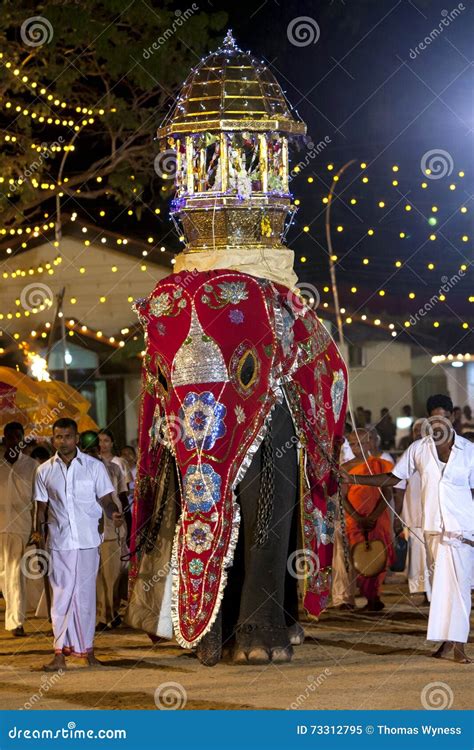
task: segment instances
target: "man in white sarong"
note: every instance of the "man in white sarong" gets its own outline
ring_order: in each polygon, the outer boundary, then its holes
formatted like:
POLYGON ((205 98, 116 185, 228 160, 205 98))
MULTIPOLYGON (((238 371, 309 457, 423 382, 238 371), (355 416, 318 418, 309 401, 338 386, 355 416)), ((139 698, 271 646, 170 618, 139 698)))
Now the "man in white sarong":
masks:
POLYGON ((3 593, 5 604, 5 629, 17 637, 25 636, 24 625, 26 610, 26 589, 25 572, 29 569, 28 558, 24 558, 25 548, 31 535, 33 518, 33 507, 32 496, 34 475, 37 467, 37 462, 21 452, 21 445, 24 439, 23 426, 18 422, 10 422, 4 426, 4 441, 5 450, 0 459, 0 589, 3 593))
POLYGON ((351 475, 342 471, 344 480, 348 483, 376 486, 393 486, 403 479, 408 480, 418 471, 421 478, 422 524, 426 547, 428 567, 430 573, 431 595, 427 639, 442 642, 433 656, 444 659, 453 649, 455 662, 466 664, 471 661, 465 653, 465 643, 469 640, 472 572, 474 563, 474 507, 472 489, 474 485, 474 445, 455 433, 452 427, 453 405, 450 397, 440 394, 429 398, 427 404, 428 418, 422 426, 423 438, 411 444, 402 456, 392 472, 370 476, 351 475))
POLYGON ((52 591, 51 619, 54 636, 54 659, 42 668, 47 672, 66 668, 65 655, 83 656, 90 667, 102 664, 95 658, 93 647, 96 616, 96 581, 99 562, 99 547, 101 539, 102 510, 117 525, 122 525, 122 517, 113 501, 113 487, 103 463, 77 450, 78 439, 77 426, 73 419, 61 418, 53 424, 53 443, 57 452, 53 457, 38 467, 35 480, 36 522, 33 537, 35 543, 46 544, 49 554, 49 580, 52 591))

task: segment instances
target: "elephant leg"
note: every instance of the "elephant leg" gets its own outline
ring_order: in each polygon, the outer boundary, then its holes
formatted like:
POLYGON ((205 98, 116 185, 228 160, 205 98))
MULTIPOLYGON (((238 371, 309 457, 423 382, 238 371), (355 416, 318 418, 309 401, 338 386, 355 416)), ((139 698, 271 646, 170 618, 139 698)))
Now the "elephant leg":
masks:
MULTIPOLYGON (((292 576, 287 566, 286 574, 284 607, 286 623, 288 628, 289 636, 291 645, 302 645, 305 635, 304 630, 298 621, 298 580, 293 574, 292 576)), ((299 519, 298 509, 293 515, 291 532, 290 533, 290 540, 289 555, 297 551, 298 545, 298 531, 297 526, 299 519)))
POLYGON ((255 538, 261 482, 262 452, 260 448, 239 488, 238 496, 242 513, 242 526, 245 569, 236 634, 236 643, 233 661, 238 664, 290 661, 292 654, 284 606, 287 565, 291 530, 297 502, 298 491, 297 486, 298 475, 296 441, 292 420, 285 403, 275 408, 272 418, 272 443, 274 459, 274 490, 268 537, 263 544, 258 544, 255 538))

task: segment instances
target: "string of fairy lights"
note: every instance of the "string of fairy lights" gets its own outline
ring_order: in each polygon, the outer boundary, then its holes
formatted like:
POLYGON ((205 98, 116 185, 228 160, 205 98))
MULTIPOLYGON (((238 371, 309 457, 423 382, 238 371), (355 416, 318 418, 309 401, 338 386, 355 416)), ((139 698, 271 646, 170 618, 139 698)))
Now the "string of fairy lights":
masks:
MULTIPOLYGON (((66 127, 76 133, 95 122, 95 118, 116 112, 116 108, 96 108, 73 106, 60 98, 39 81, 25 74, 17 64, 0 51, 0 65, 38 99, 33 106, 16 104, 11 98, 3 100, 2 106, 17 118, 28 118, 35 124, 66 127)), ((142 245, 141 254, 144 259, 160 244, 160 240, 151 235, 142 244, 132 237, 116 235, 101 225, 108 222, 107 212, 102 209, 96 219, 98 227, 91 227, 74 213, 70 217, 70 222, 79 222, 84 248, 104 245, 122 250, 130 243, 142 245)), ((385 316, 379 316, 354 309, 364 290, 352 283, 344 293, 348 295, 341 310, 344 324, 360 323, 384 330, 395 338, 402 329, 411 327, 410 319, 385 320, 385 316)), ((22 252, 55 229, 55 222, 50 220, 49 214, 45 214, 46 223, 25 226, 0 228, 0 238, 8 239, 7 256, 14 256, 18 250, 22 252)), ((16 268, 0 271, 4 282, 24 278, 53 275, 61 269, 60 241, 46 242, 54 248, 56 255, 50 262, 27 268, 16 268)), ((106 336, 74 318, 69 318, 68 335, 72 336, 80 332, 118 348, 123 348, 128 340, 117 336, 106 336)), ((0 320, 13 320, 43 312, 52 305, 44 304, 30 310, 19 310, 20 302, 18 298, 10 311, 0 313, 0 320)), ((441 209, 434 201, 431 206, 426 241, 434 243, 441 238, 436 230, 441 209)), ((65 177, 56 183, 32 176, 29 182, 37 191, 51 192, 68 183, 69 178, 65 177)), ((383 212, 392 210, 400 201, 398 192, 393 200, 386 193, 375 200, 374 210, 383 212)), ((367 162, 361 162, 357 186, 365 186, 372 183, 367 162)), ((77 147, 72 143, 60 143, 56 141, 46 147, 53 153, 74 151, 77 147)), ((367 253, 359 260, 368 280, 375 263, 374 258, 367 253)), ((391 187, 397 191, 400 186, 400 164, 392 164, 391 187)), ((459 189, 459 181, 465 177, 465 170, 458 170, 454 180, 445 184, 452 194, 459 189)), ((471 250, 471 239, 466 229, 455 239, 467 250, 471 250)), ((47 339, 50 324, 46 323, 43 330, 31 330, 30 339, 47 339)), ((364 230, 364 237, 377 239, 381 233, 375 222, 364 230)), ((332 294, 329 286, 323 286, 321 308, 332 314, 331 304, 323 296, 332 294)), ((408 220, 416 211, 413 201, 405 200, 403 208, 408 220)), ((22 135, 7 132, 3 138, 6 144, 15 144, 22 135)), ((22 179, 6 178, 0 175, 0 183, 22 186, 22 179)), ((406 242, 409 232, 405 225, 397 229, 399 241, 406 242)), ((405 262, 402 256, 392 261, 394 271, 403 270, 405 262)), ((39 154, 45 149, 45 144, 34 141, 30 146, 31 150, 39 154)), ((425 263, 426 270, 432 272, 438 270, 438 264, 434 258, 425 263)), ((336 235, 343 235, 349 229, 342 222, 334 226, 336 235)), ((374 294, 378 298, 390 297, 390 291, 380 287, 374 294)), ((360 199, 355 194, 346 200, 349 206, 356 207, 360 199)), ((328 162, 326 170, 331 181, 337 166, 328 162)), ((97 302, 105 306, 109 300, 109 294, 99 294, 97 302)), ((423 179, 418 186, 429 194, 430 181, 423 179)), ((410 288, 405 293, 408 300, 415 300, 418 294, 410 288)), ((457 208, 461 215, 469 214, 469 208, 464 203, 457 208)), ((467 271, 471 263, 462 263, 452 271, 467 271)), ((78 296, 71 296, 65 301, 73 306, 80 302, 78 296)), ((87 274, 87 261, 77 269, 80 275, 87 274)), ((311 235, 311 224, 303 224, 301 232, 311 235)), ((99 184, 105 179, 105 175, 98 174, 93 178, 99 184)), ((120 267, 115 264, 110 267, 111 274, 119 273, 120 267)), ((307 176, 307 184, 318 184, 315 177, 307 176)), ((463 320, 458 323, 464 330, 469 328, 468 321, 463 320)), ((434 329, 441 327, 440 320, 431 320, 434 329)), ((140 265, 140 272, 147 272, 147 264, 143 261, 140 265)), ((298 260, 304 265, 308 260, 308 256, 301 255, 298 260)), ((334 254, 331 259, 337 264, 340 260, 339 254, 334 254)), ((329 195, 322 195, 323 206, 328 203, 329 195)), ((295 176, 303 171, 297 165, 293 170, 295 176)), ((12 336, 16 341, 22 338, 17 330, 12 336)), ((301 206, 301 199, 297 198, 293 201, 296 207, 301 206)), ((446 302, 446 295, 441 294, 438 301, 446 302)), ((166 246, 160 245, 160 252, 165 254, 166 246)), ((474 295, 468 295, 468 302, 474 302, 474 295)), ((127 215, 133 217, 134 211, 128 208, 127 215)), ((429 178, 431 172, 426 168, 425 175, 429 178)), ((127 296, 127 303, 133 302, 133 298, 127 296)), ((74 192, 79 195, 82 189, 76 188, 74 192)), ((155 208, 154 212, 157 216, 161 209, 155 208)))
MULTIPOLYGON (((372 326, 381 330, 386 330, 392 337, 396 337, 402 328, 408 328, 412 325, 409 320, 394 321, 387 322, 383 317, 364 313, 349 312, 346 306, 342 306, 341 312, 345 324, 359 323, 372 326)), ((85 247, 97 245, 107 245, 111 247, 123 247, 136 240, 123 236, 117 236, 102 228, 81 224, 80 229, 82 235, 89 235, 82 240, 85 247)), ((62 257, 59 253, 51 262, 45 262, 35 267, 25 268, 16 267, 12 270, 2 272, 2 277, 5 281, 42 275, 53 275, 62 261, 62 257)), ((70 337, 78 332, 85 333, 108 345, 123 348, 128 340, 115 336, 106 336, 99 330, 94 331, 91 327, 75 319, 71 319, 68 324, 70 337)), ((0 228, 0 235, 17 238, 27 235, 29 239, 37 241, 41 235, 54 229, 54 222, 50 221, 42 225, 12 228, 0 228)), ((9 321, 39 313, 52 306, 52 302, 48 300, 32 310, 16 310, 0 313, 0 321, 4 320, 9 321)), ((324 299, 325 295, 331 295, 331 288, 326 285, 322 287, 321 310, 326 310, 330 315, 333 311, 330 303, 324 299)), ((43 331, 32 330, 29 338, 39 340, 47 338, 50 325, 46 323, 43 331)), ((143 245, 156 247, 156 238, 150 235, 143 245)), ((105 294, 101 294, 96 301, 102 305, 107 303, 109 297, 105 294)), ((70 305, 76 305, 78 301, 77 296, 67 298, 70 305)), ((109 270, 114 274, 119 272, 119 265, 113 264, 109 270)), ((78 270, 81 275, 87 273, 87 265, 81 265, 78 270)), ((76 212, 69 217, 71 222, 80 221, 76 212)), ((140 269, 143 273, 147 270, 147 263, 140 263, 140 269)), ((354 285, 350 289, 350 293, 356 295, 359 289, 354 285)), ((100 219, 106 219, 106 212, 100 209, 99 214, 100 219)), ((21 339, 19 332, 14 332, 13 337, 17 342, 21 339)), ((143 258, 148 255, 149 250, 145 248, 141 250, 143 258)), ((440 322, 436 320, 432 323, 434 328, 440 328, 440 322)), ((469 328, 467 321, 462 321, 460 325, 465 329, 469 328)), ((408 292, 409 299, 415 299, 415 292, 408 292)), ((380 297, 385 296, 385 289, 377 291, 380 297)), ((402 261, 395 261, 396 268, 403 266, 402 261)), ((460 270, 467 271, 467 264, 461 264, 460 270)), ((440 295, 439 302, 446 301, 446 295, 440 295)), ((56 241, 49 243, 57 249, 59 243, 56 241)), ((133 303, 133 297, 127 296, 127 303, 133 303)), ((21 304, 18 297, 15 301, 16 309, 21 304)), ((26 242, 22 241, 19 246, 24 250, 26 242)), ((162 245, 159 250, 164 253, 167 249, 162 245)), ((13 249, 7 248, 7 254, 11 254, 13 249)), ((474 297, 470 295, 469 302, 474 301, 474 297)), ((161 210, 157 208, 154 213, 159 214, 161 210)), ((26 342, 21 340, 20 345, 24 346, 26 342)), ((125 335, 126 331, 121 331, 121 335, 125 335)), ((173 257, 170 264, 174 263, 173 257)))

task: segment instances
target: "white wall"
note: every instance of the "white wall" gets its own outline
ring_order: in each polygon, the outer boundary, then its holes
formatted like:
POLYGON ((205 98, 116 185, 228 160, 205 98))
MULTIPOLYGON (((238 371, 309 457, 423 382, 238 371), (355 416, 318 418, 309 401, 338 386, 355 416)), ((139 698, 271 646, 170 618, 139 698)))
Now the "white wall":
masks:
POLYGON ((474 362, 466 362, 462 368, 455 368, 448 364, 442 366, 446 374, 449 394, 455 406, 463 406, 468 404, 474 409, 474 362))
POLYGON ((351 367, 349 375, 349 395, 354 411, 359 405, 371 410, 373 421, 377 420, 380 416, 381 407, 388 407, 394 419, 401 414, 402 407, 406 404, 412 405, 412 389, 411 350, 410 346, 391 341, 389 342, 367 342, 363 345, 365 354, 365 367, 351 367))

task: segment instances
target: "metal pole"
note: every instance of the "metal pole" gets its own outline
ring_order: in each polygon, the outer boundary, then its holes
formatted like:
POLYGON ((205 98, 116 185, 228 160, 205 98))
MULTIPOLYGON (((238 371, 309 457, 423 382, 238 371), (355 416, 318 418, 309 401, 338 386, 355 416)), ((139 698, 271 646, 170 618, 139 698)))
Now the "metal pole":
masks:
POLYGON ((66 360, 66 331, 65 326, 64 313, 61 317, 61 329, 63 348, 63 371, 64 383, 68 385, 68 368, 66 360))
POLYGON ((329 253, 329 266, 332 290, 334 302, 336 318, 340 344, 344 343, 343 329, 339 301, 336 277, 335 263, 332 259, 333 253, 330 224, 330 211, 336 185, 339 179, 346 169, 356 161, 356 159, 352 159, 341 168, 334 177, 331 186, 328 197, 328 201, 325 214, 325 223, 327 244, 329 253))

